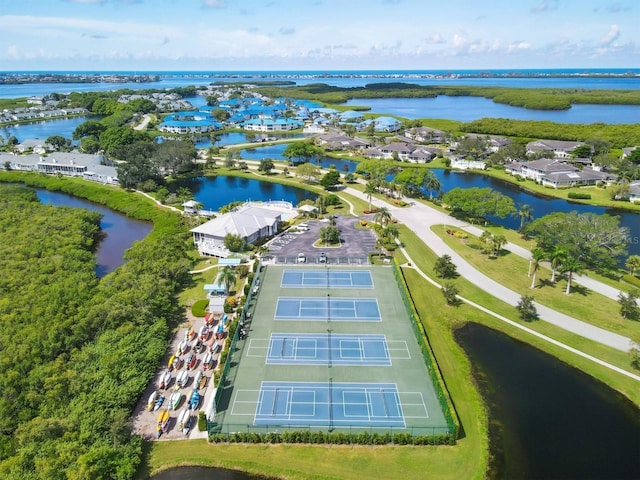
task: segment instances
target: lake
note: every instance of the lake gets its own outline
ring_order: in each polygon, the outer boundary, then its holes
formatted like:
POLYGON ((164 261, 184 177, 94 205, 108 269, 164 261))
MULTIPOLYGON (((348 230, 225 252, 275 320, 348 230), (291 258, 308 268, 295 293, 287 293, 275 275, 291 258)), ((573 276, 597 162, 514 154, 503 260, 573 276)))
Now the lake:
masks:
POLYGON ((505 118, 519 120, 525 120, 548 121, 560 123, 584 123, 631 124, 640 122, 640 106, 632 105, 573 105, 569 110, 532 110, 493 102, 493 100, 481 97, 459 96, 438 96, 434 98, 388 98, 366 99, 352 99, 343 104, 347 106, 366 106, 371 108, 371 113, 382 115, 394 115, 410 119, 427 118, 449 119, 464 122, 469 122, 483 118, 505 118))
MULTIPOLYGON (((252 143, 248 140, 245 132, 230 132, 226 133, 217 134, 218 139, 215 145, 221 147, 235 144, 252 143)), ((262 133, 258 132, 253 138, 258 138, 262 135, 277 139, 294 138, 301 138, 308 137, 309 135, 298 133, 275 133, 271 132, 267 133, 262 133)), ((210 136, 200 136, 196 138, 195 146, 199 149, 202 148, 208 148, 213 146, 210 136)), ((287 147, 284 144, 283 149, 287 147)))
POLYGON ((132 246, 134 242, 144 239, 151 231, 153 227, 150 223, 132 219, 101 205, 93 203, 83 199, 58 192, 37 189, 38 198, 43 204, 78 208, 82 208, 103 214, 100 224, 104 237, 97 246, 96 255, 96 273, 99 278, 111 272, 124 263, 124 252, 132 246))
POLYGON ((502 333, 474 323, 470 323, 455 332, 455 336, 469 357, 476 380, 489 409, 492 459, 490 478, 531 479, 640 479, 640 412, 634 404, 615 391, 586 374, 565 364, 545 353, 502 333))
POLYGON ((73 117, 75 118, 60 119, 0 127, 0 134, 5 140, 13 135, 21 142, 27 139, 39 139, 46 140, 49 136, 58 135, 71 139, 74 130, 81 124, 90 119, 100 117, 73 117))
POLYGON ((252 476, 242 472, 211 467, 178 467, 167 470, 151 477, 151 480, 259 480, 265 478, 260 476, 252 476))
POLYGON ((216 211, 221 207, 232 202, 252 200, 257 201, 282 200, 290 202, 295 206, 303 200, 316 198, 317 194, 302 189, 280 184, 240 177, 226 176, 216 176, 214 177, 196 177, 179 181, 172 184, 172 190, 176 190, 181 187, 186 187, 192 192, 196 200, 203 204, 204 209, 216 211))

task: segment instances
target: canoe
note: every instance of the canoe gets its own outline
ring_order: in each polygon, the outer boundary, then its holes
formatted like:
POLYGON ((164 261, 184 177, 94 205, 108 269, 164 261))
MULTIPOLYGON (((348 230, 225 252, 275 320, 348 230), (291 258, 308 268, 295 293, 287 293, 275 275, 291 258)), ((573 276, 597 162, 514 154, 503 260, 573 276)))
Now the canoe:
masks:
POLYGON ((186 364, 187 362, 187 369, 192 369, 196 367, 197 363, 198 360, 196 354, 192 352, 188 358, 186 364))
POLYGON ((199 389, 203 389, 206 386, 207 380, 208 377, 203 375, 197 384, 197 388, 199 389))
POLYGON ((176 389, 180 388, 184 388, 188 382, 189 378, 189 375, 187 370, 182 370, 178 376, 176 378, 176 389))
POLYGON ((148 404, 147 407, 149 411, 153 410, 153 408, 157 399, 158 393, 158 392, 154 390, 154 391, 150 396, 148 400, 148 404))
POLYGON ((191 396, 189 405, 190 409, 195 410, 197 410, 199 406, 200 400, 200 396, 199 392, 195 389, 194 389, 191 396))
POLYGON ((169 410, 167 409, 163 409, 159 414, 157 420, 157 424, 161 425, 165 424, 169 418, 169 410))
POLYGON ((161 389, 167 389, 171 381, 171 371, 167 370, 161 375, 161 377, 159 383, 159 388, 161 389))
POLYGON ((194 386, 195 386, 199 385, 204 375, 202 371, 201 370, 196 373, 194 380, 194 386))
POLYGON ((204 358, 203 363, 203 368, 210 368, 213 360, 213 356, 211 352, 208 352, 204 358))
POLYGON ((155 403, 153 407, 153 411, 155 411, 159 409, 163 404, 165 399, 164 395, 161 394, 156 400, 155 403))
POLYGON ((200 330, 199 335, 200 339, 203 340, 203 341, 208 339, 209 335, 209 329, 207 325, 203 325, 200 330))
POLYGON ((181 391, 177 391, 172 394, 171 399, 170 406, 172 410, 176 410, 182 401, 183 397, 183 393, 181 391))
POLYGON ((174 368, 175 355, 172 355, 169 360, 168 363, 168 368, 170 369, 174 368))
POLYGON ((186 353, 186 352, 188 348, 188 341, 186 340, 184 340, 179 344, 178 349, 178 355, 182 355, 182 354, 186 353))
POLYGON ((179 357, 174 357, 173 364, 173 369, 178 370, 182 367, 182 359, 179 357))
POLYGON ((178 418, 178 425, 180 429, 183 429, 190 415, 189 409, 185 408, 180 414, 178 418))

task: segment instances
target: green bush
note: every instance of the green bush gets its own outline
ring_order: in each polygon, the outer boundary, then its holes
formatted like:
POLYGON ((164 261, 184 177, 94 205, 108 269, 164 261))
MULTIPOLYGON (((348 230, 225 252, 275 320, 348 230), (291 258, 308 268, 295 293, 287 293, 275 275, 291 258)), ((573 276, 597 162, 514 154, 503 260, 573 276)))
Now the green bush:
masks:
POLYGON ((207 430, 207 421, 205 413, 201 410, 198 415, 198 430, 202 432, 207 430))
POLYGON ((192 314, 196 317, 205 317, 206 313, 206 310, 208 306, 209 302, 207 299, 201 299, 203 300, 199 300, 194 303, 191 309, 192 310, 192 314))
POLYGON ((568 198, 571 199, 592 199, 591 194, 579 192, 569 192, 568 194, 568 198))

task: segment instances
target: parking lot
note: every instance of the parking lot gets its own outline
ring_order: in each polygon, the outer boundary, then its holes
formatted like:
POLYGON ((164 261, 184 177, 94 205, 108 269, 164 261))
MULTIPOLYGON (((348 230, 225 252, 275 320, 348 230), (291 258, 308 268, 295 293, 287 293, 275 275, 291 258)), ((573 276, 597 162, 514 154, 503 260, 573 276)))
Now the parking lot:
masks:
POLYGON ((309 229, 291 233, 285 232, 272 240, 268 245, 270 254, 277 263, 299 263, 299 254, 303 254, 306 263, 316 264, 321 263, 321 253, 325 254, 327 263, 334 264, 354 263, 359 264, 368 264, 368 254, 375 252, 375 244, 376 240, 375 233, 370 229, 357 229, 356 226, 360 220, 353 217, 335 216, 336 227, 341 231, 339 247, 315 246, 321 228, 329 225, 329 220, 309 220, 305 222, 309 229))

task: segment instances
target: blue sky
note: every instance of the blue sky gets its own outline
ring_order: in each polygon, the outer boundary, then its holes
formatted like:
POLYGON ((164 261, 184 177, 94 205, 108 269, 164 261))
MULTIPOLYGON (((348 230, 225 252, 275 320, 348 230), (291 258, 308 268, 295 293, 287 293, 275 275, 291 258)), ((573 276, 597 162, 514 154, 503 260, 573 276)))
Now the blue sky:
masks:
POLYGON ((0 0, 0 70, 278 70, 431 69, 556 68, 640 68, 640 2, 633 0, 612 1, 608 0, 0 0))

